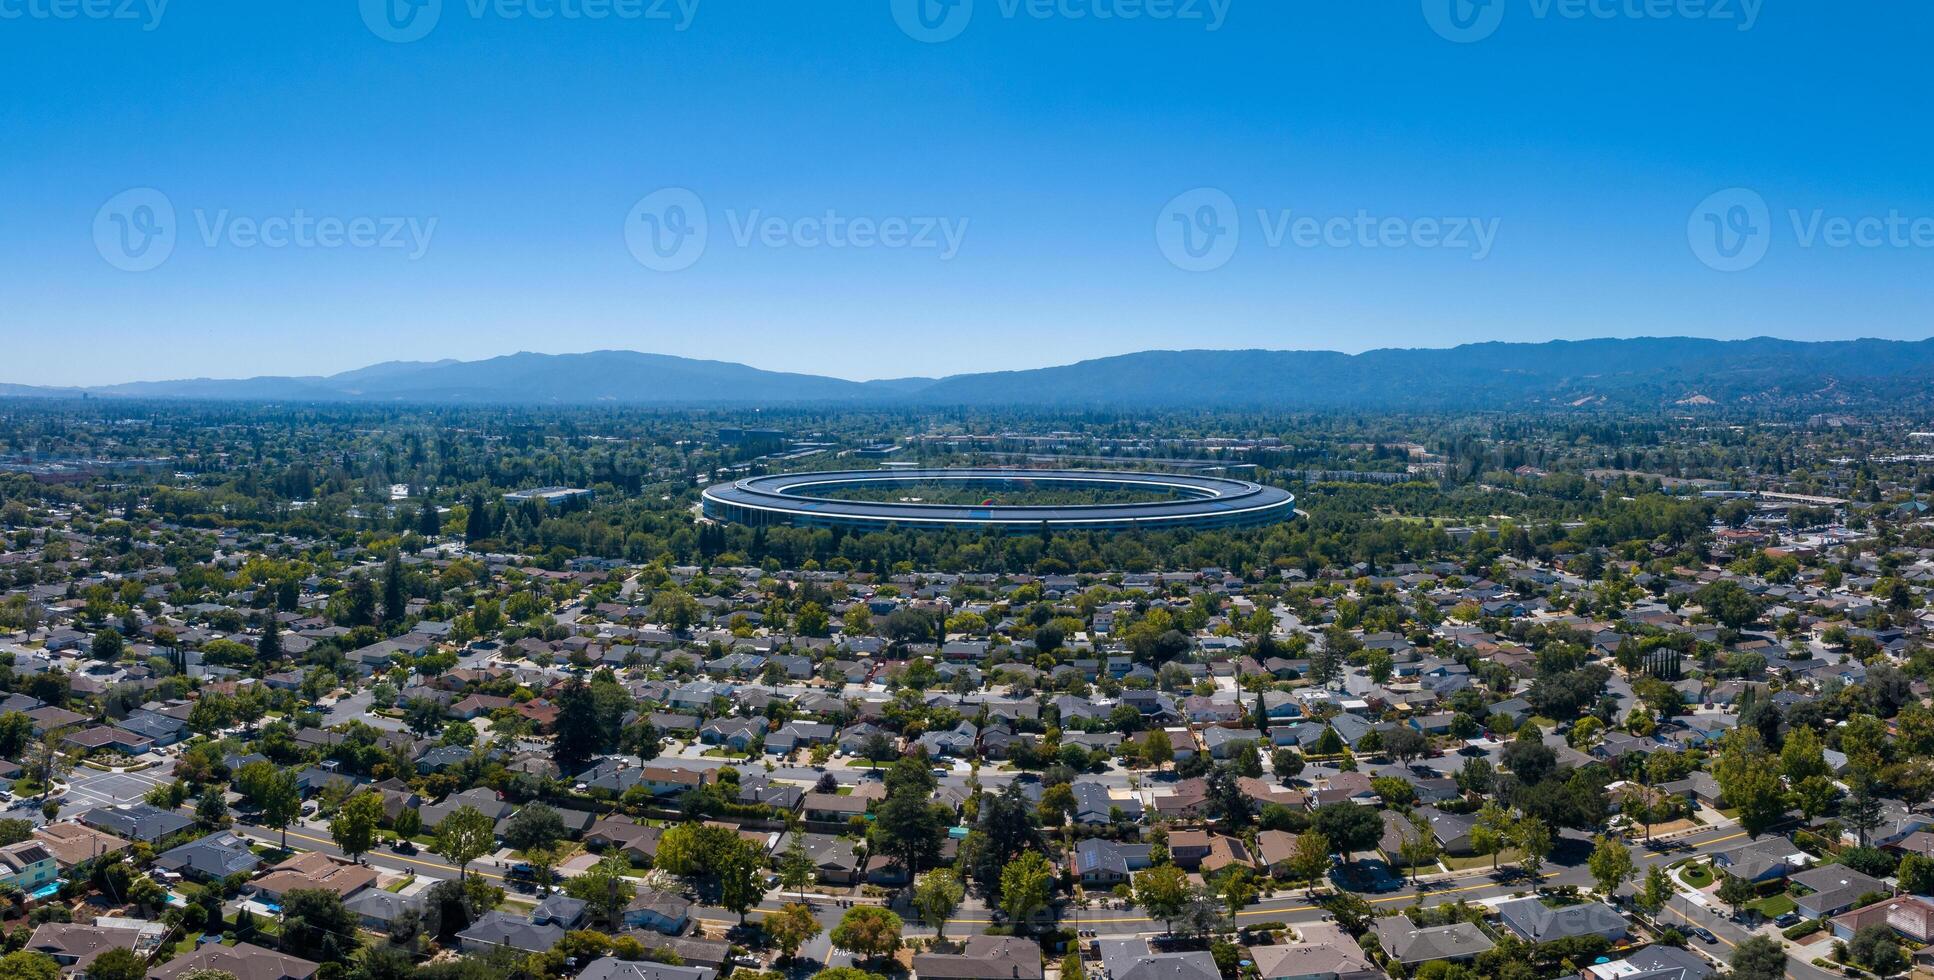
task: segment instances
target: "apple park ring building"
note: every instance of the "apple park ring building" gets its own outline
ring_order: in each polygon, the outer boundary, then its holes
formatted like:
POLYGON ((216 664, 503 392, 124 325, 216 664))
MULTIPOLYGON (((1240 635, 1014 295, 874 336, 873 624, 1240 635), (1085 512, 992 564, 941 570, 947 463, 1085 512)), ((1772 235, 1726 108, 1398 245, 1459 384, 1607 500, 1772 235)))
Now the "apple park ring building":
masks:
POLYGON ((712 520, 751 526, 781 525, 874 530, 893 528, 938 528, 1015 533, 1055 530, 1206 529, 1252 528, 1286 521, 1294 515, 1294 496, 1286 490, 1246 481, 1201 476, 1121 471, 946 468, 792 473, 751 477, 709 487, 702 494, 702 513, 712 520), (847 490, 884 491, 908 486, 936 486, 991 494, 1055 490, 1147 495, 1155 499, 1137 502, 1064 504, 999 504, 991 498, 980 504, 928 503, 915 500, 845 500, 825 494, 847 490))

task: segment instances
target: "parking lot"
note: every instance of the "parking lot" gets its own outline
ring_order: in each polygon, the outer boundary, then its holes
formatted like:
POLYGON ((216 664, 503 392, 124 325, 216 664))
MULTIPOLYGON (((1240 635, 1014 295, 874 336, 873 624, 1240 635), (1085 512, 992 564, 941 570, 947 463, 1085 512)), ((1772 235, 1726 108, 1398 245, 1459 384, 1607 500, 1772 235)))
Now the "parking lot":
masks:
POLYGON ((145 771, 129 773, 103 772, 77 766, 68 776, 69 790, 63 801, 62 817, 69 817, 92 808, 138 802, 157 786, 171 781, 172 765, 164 764, 145 771))

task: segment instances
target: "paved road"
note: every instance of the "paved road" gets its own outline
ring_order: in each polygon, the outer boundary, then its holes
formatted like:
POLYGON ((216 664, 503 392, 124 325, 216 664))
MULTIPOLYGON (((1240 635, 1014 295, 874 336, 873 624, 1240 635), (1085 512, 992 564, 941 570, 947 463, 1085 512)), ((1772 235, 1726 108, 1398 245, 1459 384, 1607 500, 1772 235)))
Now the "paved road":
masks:
MULTIPOLYGON (((362 856, 363 861, 397 869, 412 870, 443 878, 458 877, 458 868, 436 855, 424 850, 415 855, 404 855, 386 847, 379 847, 362 856)), ((290 849, 302 851, 318 851, 338 857, 347 857, 324 832, 308 827, 291 826, 286 834, 290 849)), ((271 828, 237 822, 232 828, 235 832, 259 839, 270 844, 280 844, 283 832, 271 828)), ((468 874, 481 876, 501 882, 505 878, 487 866, 474 861, 469 867, 468 874)))
MULTIPOLYGON (((1715 944, 1703 944, 1689 936, 1691 947, 1722 960, 1729 960, 1730 952, 1751 935, 1749 931, 1726 916, 1722 910, 1702 906, 1683 896, 1674 896, 1660 917, 1661 922, 1703 927, 1712 932, 1717 940, 1715 944)), ((1792 980, 1834 980, 1838 974, 1815 967, 1809 962, 1814 954, 1803 947, 1789 952, 1786 974, 1792 980)))

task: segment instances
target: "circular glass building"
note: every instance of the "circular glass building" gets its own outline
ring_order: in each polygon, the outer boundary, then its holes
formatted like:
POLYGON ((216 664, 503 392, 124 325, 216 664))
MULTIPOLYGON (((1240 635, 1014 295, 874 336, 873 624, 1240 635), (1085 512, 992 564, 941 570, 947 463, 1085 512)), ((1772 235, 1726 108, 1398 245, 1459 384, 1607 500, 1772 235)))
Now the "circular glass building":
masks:
POLYGON ((702 494, 703 513, 712 520, 755 526, 839 527, 868 530, 923 527, 1022 533, 1056 530, 1200 529, 1257 527, 1285 521, 1294 515, 1294 496, 1287 491, 1247 481, 1191 475, 1118 471, 949 468, 798 473, 753 477, 709 487, 702 494), (939 503, 893 496, 896 492, 941 487, 952 497, 986 495, 981 503, 939 503), (1105 502, 1060 504, 999 503, 1001 497, 1045 493, 1067 497, 1091 496, 1105 502))

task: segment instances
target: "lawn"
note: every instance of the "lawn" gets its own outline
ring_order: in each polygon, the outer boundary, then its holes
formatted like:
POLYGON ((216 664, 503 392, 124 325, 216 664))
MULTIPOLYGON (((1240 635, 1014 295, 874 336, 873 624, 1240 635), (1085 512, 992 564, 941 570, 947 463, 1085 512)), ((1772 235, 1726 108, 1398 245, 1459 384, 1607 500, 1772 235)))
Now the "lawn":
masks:
POLYGON ((1711 871, 1705 864, 1695 863, 1682 868, 1680 874, 1681 879, 1688 885, 1697 889, 1702 889, 1712 884, 1713 878, 1711 871))
POLYGON ((1769 896, 1748 904, 1744 907, 1756 910, 1767 919, 1773 919, 1785 914, 1796 910, 1796 904, 1792 898, 1782 893, 1769 896))
MULTIPOLYGON (((1443 865, 1454 872, 1479 868, 1490 869, 1493 863, 1492 857, 1488 855, 1474 855, 1466 857, 1443 856, 1440 860, 1443 865)), ((1500 870, 1507 868, 1520 859, 1519 853, 1515 850, 1507 849, 1499 853, 1497 862, 1500 870)))

